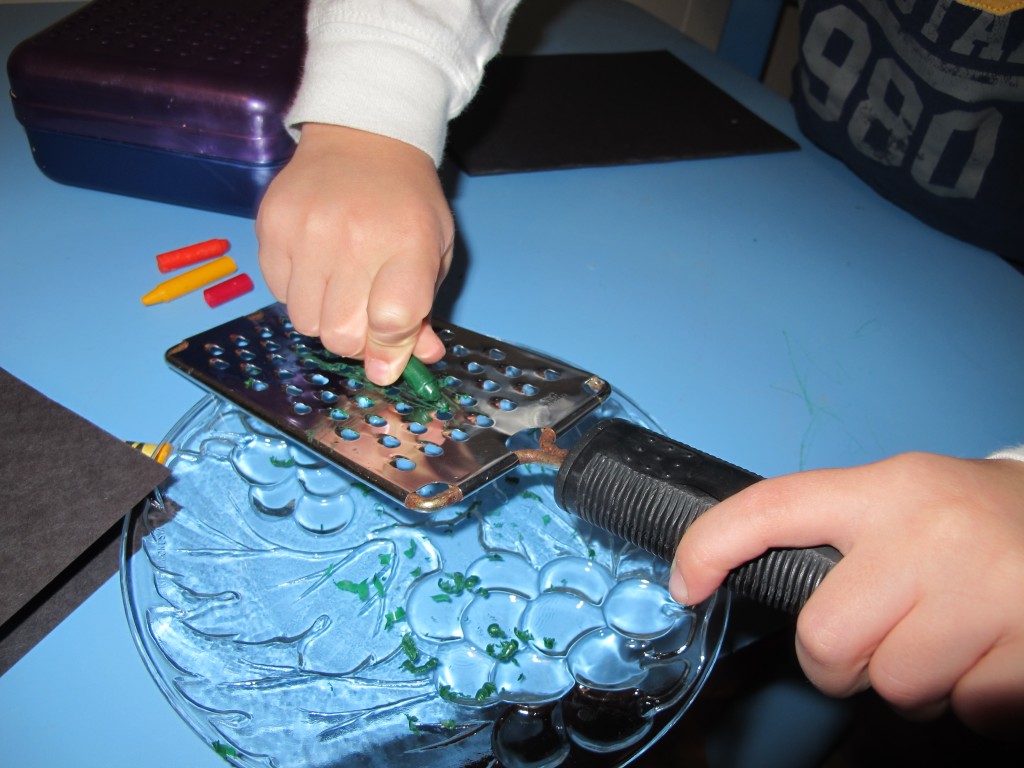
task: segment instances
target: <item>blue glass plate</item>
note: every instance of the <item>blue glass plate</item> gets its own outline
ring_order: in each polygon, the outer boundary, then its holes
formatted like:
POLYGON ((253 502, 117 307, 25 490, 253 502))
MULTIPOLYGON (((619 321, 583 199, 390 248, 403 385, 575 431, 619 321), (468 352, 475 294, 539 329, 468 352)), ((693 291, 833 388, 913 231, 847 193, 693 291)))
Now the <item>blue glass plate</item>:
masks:
MULTIPOLYGON (((228 402, 209 395, 183 417, 166 439, 173 445, 170 480, 125 520, 121 577, 126 610, 137 646, 158 685, 181 718, 234 766, 528 766, 623 765, 638 755, 679 718, 699 692, 718 653, 729 611, 725 591, 694 609, 680 607, 667 594, 668 564, 558 508, 553 499, 553 469, 521 466, 458 504, 429 514, 412 512, 386 499, 228 402)), ((596 419, 622 417, 656 429, 649 416, 617 392, 559 442, 569 447, 596 419)))

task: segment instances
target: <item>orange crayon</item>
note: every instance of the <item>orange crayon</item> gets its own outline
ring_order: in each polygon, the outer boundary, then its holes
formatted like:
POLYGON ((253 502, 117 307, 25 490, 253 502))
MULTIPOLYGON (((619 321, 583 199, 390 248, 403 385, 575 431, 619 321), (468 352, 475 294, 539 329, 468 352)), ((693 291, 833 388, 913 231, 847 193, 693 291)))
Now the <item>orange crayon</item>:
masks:
POLYGON ((156 255, 156 259, 159 271, 164 273, 223 255, 230 249, 230 242, 225 239, 212 239, 156 255))

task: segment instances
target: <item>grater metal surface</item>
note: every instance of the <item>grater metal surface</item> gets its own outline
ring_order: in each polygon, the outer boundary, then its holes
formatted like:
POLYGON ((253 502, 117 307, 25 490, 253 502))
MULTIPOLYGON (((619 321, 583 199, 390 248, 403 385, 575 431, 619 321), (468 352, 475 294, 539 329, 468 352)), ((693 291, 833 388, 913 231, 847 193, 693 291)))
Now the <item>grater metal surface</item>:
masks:
POLYGON ((283 304, 275 304, 186 339, 166 352, 167 362, 211 391, 248 411, 410 509, 432 511, 458 501, 518 465, 538 461, 556 463, 563 453, 552 441, 605 400, 612 391, 604 379, 562 361, 435 319, 434 327, 447 349, 443 359, 430 367, 440 385, 441 397, 433 403, 420 398, 402 381, 383 389, 366 380, 361 363, 326 351, 317 338, 302 335, 292 327, 283 304))

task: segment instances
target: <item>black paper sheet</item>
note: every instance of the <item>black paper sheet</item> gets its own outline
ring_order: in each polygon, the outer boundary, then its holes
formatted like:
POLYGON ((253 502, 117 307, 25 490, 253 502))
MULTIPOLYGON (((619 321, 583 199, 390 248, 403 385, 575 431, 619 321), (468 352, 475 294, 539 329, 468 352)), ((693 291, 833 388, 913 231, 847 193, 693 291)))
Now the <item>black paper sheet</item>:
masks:
POLYGON ((448 153, 468 174, 477 175, 657 162, 794 150, 800 146, 665 50, 627 53, 496 57, 488 66, 480 91, 466 110, 449 125, 448 153))
POLYGON ((0 369, 0 675, 5 671, 117 570, 121 519, 169 474, 166 468, 0 369))

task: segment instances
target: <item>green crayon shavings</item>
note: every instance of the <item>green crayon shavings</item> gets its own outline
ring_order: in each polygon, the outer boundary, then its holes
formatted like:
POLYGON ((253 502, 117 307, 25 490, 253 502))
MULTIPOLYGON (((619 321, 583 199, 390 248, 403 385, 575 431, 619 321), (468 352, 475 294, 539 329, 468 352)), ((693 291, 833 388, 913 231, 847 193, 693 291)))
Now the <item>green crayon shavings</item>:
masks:
POLYGON ((465 698, 452 689, 450 685, 445 684, 440 686, 438 690, 438 696, 443 700, 455 703, 461 698, 465 698))
POLYGON ((518 652, 520 647, 517 640, 507 639, 498 644, 488 644, 485 649, 486 653, 493 658, 502 663, 511 662, 515 662, 515 656, 518 652))
POLYGON ((413 376, 412 383, 404 377, 400 384, 383 387, 378 386, 368 379, 363 366, 326 359, 331 356, 325 352, 320 355, 309 353, 299 356, 303 363, 312 365, 322 371, 332 373, 350 380, 369 393, 376 393, 392 404, 405 403, 413 408, 408 415, 412 420, 425 424, 433 420, 433 412, 438 411, 453 411, 456 406, 449 394, 445 392, 432 373, 417 360, 422 369, 420 378, 413 376))
POLYGON ((477 692, 474 698, 478 701, 482 702, 494 695, 497 691, 496 685, 492 682, 486 682, 477 692))
POLYGON ((419 733, 421 732, 417 725, 418 721, 417 717, 409 715, 406 715, 407 722, 409 730, 413 733, 419 733))
POLYGON ((358 583, 347 580, 335 581, 335 585, 339 590, 355 594, 362 602, 366 602, 369 598, 369 581, 365 579, 358 583))
POLYGON ((296 462, 294 458, 290 457, 287 459, 282 459, 272 456, 268 458, 270 462, 274 467, 281 468, 287 468, 295 466, 296 462))
POLYGON ((385 631, 391 630, 395 624, 405 619, 406 615, 404 608, 398 607, 395 611, 389 612, 385 614, 385 631))
POLYGON ((439 663, 439 659, 430 656, 421 666, 407 660, 400 665, 400 669, 414 675, 421 676, 426 674, 436 668, 439 663))
POLYGON ((214 750, 221 758, 238 757, 238 753, 236 749, 229 745, 223 743, 216 739, 211 745, 214 750))
POLYGON ((411 634, 404 634, 400 643, 400 648, 407 658, 400 666, 401 669, 415 675, 423 675, 437 667, 439 663, 438 659, 430 656, 424 663, 419 664, 420 655, 419 651, 411 634))
POLYGON ((435 602, 451 602, 451 597, 458 597, 467 591, 485 598, 489 595, 487 589, 479 588, 480 578, 476 576, 466 576, 461 572, 446 574, 437 581, 442 594, 431 596, 435 602))

